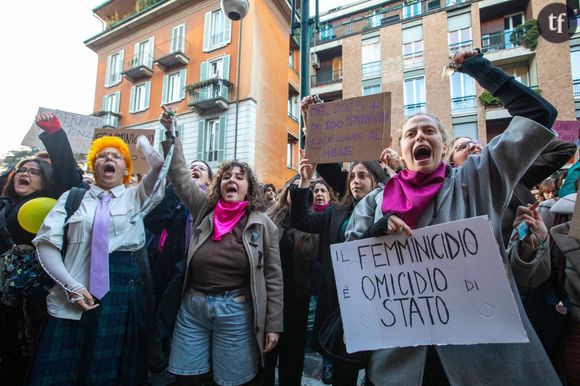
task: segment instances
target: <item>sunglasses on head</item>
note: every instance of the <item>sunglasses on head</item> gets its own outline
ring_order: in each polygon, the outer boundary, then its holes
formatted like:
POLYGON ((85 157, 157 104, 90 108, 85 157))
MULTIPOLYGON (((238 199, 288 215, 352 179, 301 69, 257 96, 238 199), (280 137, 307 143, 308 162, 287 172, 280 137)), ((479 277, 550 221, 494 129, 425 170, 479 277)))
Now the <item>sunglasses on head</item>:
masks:
POLYGON ((481 142, 478 140, 468 140, 470 141, 463 142, 455 146, 455 151, 460 151, 464 150, 468 148, 472 145, 479 146, 481 146, 481 142))

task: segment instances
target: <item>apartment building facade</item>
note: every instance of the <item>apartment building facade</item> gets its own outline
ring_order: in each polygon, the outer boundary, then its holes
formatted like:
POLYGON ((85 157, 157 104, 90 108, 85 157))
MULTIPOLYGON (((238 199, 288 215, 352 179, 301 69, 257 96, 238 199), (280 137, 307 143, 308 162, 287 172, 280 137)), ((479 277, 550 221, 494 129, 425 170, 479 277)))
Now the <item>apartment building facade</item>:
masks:
POLYGON ((98 63, 94 114, 103 117, 107 128, 156 129, 156 143, 164 139, 164 131, 158 121, 162 103, 177 109, 178 130, 187 160, 202 159, 215 169, 223 160, 236 158, 249 163, 262 180, 279 186, 296 172, 298 155, 298 101, 299 85, 297 44, 290 36, 290 6, 286 0, 250 0, 249 14, 242 21, 231 22, 221 11, 219 0, 109 0, 94 9, 93 13, 105 23, 105 31, 85 41, 86 46, 98 54, 98 63))
POLYGON ((486 142, 506 129, 511 115, 470 77, 457 72, 449 78, 441 77, 442 71, 447 62, 449 53, 462 48, 480 47, 487 58, 523 83, 534 88, 550 101, 559 111, 558 119, 567 120, 580 119, 580 31, 576 31, 567 42, 556 44, 540 38, 535 50, 524 47, 519 37, 512 38, 517 26, 537 17, 542 8, 557 1, 535 0, 485 0, 481 1, 449 0, 386 1, 372 0, 357 2, 331 10, 320 17, 320 30, 314 35, 311 45, 311 91, 327 101, 389 91, 392 95, 392 115, 393 129, 398 128, 405 116, 426 111, 437 115, 454 136, 469 136, 486 142))

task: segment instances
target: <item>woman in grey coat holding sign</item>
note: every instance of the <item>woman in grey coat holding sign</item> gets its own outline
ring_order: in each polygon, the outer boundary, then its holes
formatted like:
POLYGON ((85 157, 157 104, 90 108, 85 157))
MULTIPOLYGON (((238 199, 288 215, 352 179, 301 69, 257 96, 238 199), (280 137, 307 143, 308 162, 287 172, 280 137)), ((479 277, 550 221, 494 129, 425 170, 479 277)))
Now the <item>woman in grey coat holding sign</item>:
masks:
MULTIPOLYGON (((517 182, 552 138, 554 134, 536 121, 516 116, 503 134, 495 138, 484 148, 479 156, 470 156, 461 167, 453 169, 442 161, 447 148, 446 133, 438 118, 430 114, 421 113, 407 118, 398 136, 400 155, 407 169, 387 181, 384 188, 377 189, 365 197, 354 210, 346 232, 347 241, 367 237, 376 237, 386 234, 411 233, 413 229, 484 215, 489 216, 497 243, 502 246, 501 218, 517 182)), ((440 384, 473 385, 477 384, 500 385, 523 384, 556 385, 560 382, 527 318, 519 298, 511 271, 508 276, 523 324, 529 338, 529 343, 421 346, 384 349, 373 352, 368 367, 368 377, 376 385, 403 385, 440 384)), ((494 95, 513 92, 517 86, 514 80, 473 50, 455 55, 450 66, 473 77, 494 95)), ((542 98, 527 88, 521 97, 534 101, 542 98)), ((547 116, 556 113, 552 106, 543 100, 547 116)), ((500 248, 506 266, 505 250, 500 248)))

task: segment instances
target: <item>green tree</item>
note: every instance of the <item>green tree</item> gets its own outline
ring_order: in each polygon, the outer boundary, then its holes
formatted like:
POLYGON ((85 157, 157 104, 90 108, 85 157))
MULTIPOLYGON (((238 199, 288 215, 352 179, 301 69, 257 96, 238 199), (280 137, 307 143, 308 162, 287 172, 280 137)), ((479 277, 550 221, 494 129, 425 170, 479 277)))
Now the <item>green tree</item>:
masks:
POLYGON ((7 153, 2 157, 0 159, 0 164, 3 170, 15 166, 21 159, 28 158, 34 156, 39 150, 38 148, 34 148, 26 147, 28 148, 23 148, 16 150, 12 150, 7 153))

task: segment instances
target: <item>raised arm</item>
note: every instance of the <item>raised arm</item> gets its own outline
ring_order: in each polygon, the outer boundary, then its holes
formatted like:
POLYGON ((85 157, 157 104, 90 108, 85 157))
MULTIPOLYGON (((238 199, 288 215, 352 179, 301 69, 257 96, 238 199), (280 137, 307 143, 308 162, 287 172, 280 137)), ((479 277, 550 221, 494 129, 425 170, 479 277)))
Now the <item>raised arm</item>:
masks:
POLYGON ((82 182, 82 173, 78 166, 73 154, 68 138, 55 114, 40 114, 36 116, 36 123, 44 132, 40 134, 39 138, 43 143, 50 158, 54 171, 54 187, 53 189, 55 197, 59 197, 63 193, 74 187, 80 186, 82 182))
POLYGON ((173 113, 165 109, 160 118, 160 121, 166 129, 166 133, 168 140, 162 142, 162 146, 166 156, 172 143, 175 145, 173 155, 168 173, 168 178, 173 184, 175 193, 188 209, 192 215, 196 215, 202 208, 207 201, 207 197, 193 180, 186 164, 182 145, 180 139, 175 137, 173 131, 173 113))

